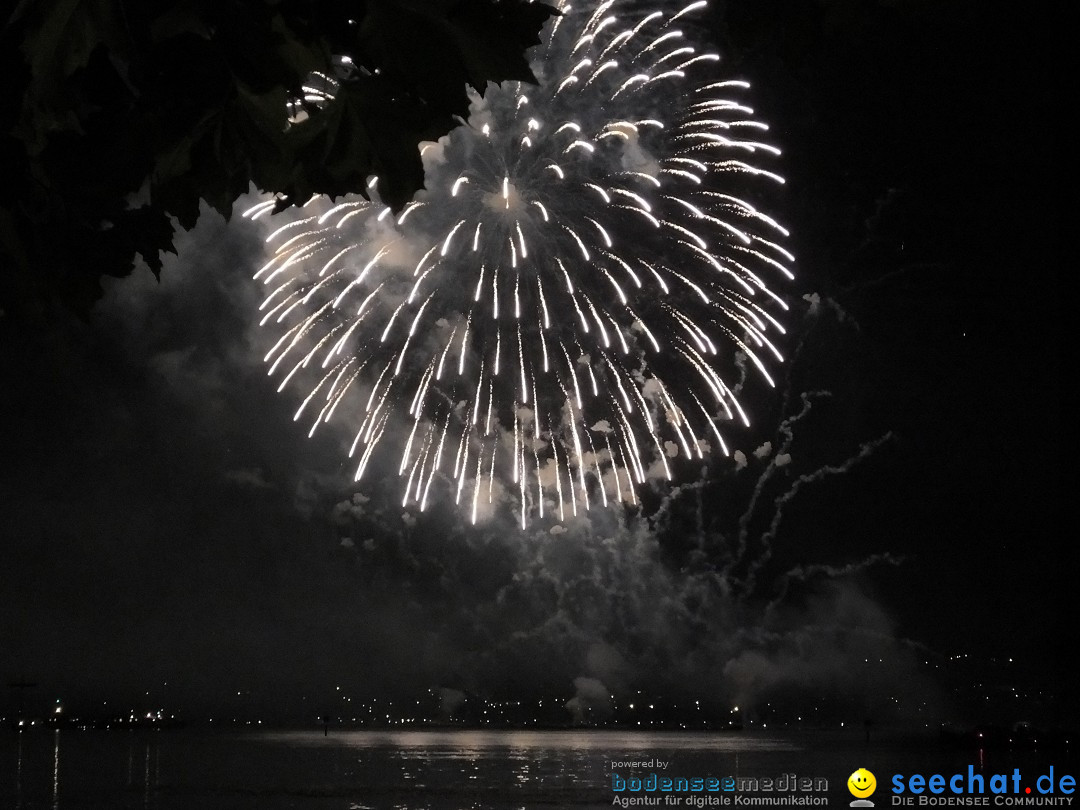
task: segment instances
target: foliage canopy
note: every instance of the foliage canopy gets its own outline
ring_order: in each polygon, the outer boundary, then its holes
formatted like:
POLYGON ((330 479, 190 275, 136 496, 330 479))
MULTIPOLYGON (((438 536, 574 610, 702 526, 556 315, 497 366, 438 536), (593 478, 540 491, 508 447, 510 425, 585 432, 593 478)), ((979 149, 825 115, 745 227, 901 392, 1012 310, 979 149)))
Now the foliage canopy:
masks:
POLYGON ((12 311, 40 308, 46 302, 61 301, 85 311, 100 294, 101 275, 127 276, 137 253, 158 274, 162 251, 172 251, 175 225, 190 229, 198 217, 201 199, 228 217, 235 200, 252 186, 280 196, 283 206, 302 203, 315 194, 366 193, 366 179, 376 174, 380 199, 400 209, 424 183, 418 143, 442 136, 469 113, 468 85, 483 93, 489 81, 534 80, 524 54, 554 9, 522 0, 243 0, 22 0, 4 23, 0 53, 5 80, 0 85, 0 167, 7 189, 0 207, 0 307, 12 311), (288 101, 302 98, 304 82, 315 72, 331 73, 342 55, 355 66, 333 101, 322 107, 309 106, 304 121, 289 124, 288 101))

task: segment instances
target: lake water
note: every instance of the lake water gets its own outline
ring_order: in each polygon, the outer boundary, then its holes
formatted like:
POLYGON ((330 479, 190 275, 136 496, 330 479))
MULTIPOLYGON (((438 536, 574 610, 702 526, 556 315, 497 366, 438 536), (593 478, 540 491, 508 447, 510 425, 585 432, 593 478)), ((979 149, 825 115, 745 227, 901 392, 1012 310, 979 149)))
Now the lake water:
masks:
MULTIPOLYGON (((333 731, 325 737, 321 730, 238 733, 183 731, 52 731, 0 732, 0 802, 4 808, 150 808, 161 810, 196 808, 255 808, 443 810, 533 808, 607 808, 612 806, 612 766, 621 763, 660 760, 670 763, 662 772, 673 776, 774 778, 786 773, 828 781, 828 806, 846 807, 851 799, 844 785, 849 774, 860 766, 876 772, 880 781, 878 808, 888 807, 887 780, 893 772, 966 773, 969 763, 982 773, 1009 772, 1015 765, 1036 776, 1047 763, 1035 753, 1014 756, 943 750, 933 741, 866 741, 858 734, 809 734, 766 736, 762 733, 578 731, 333 731)), ((1059 772, 1076 772, 1059 754, 1051 759, 1059 772)), ((659 768, 631 769, 640 776, 659 768)))

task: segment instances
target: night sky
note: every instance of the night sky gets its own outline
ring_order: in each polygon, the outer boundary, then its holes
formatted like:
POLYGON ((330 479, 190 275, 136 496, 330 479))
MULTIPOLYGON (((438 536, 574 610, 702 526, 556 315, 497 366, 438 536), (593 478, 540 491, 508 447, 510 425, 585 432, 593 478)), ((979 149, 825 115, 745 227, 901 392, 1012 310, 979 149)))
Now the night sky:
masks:
POLYGON ((586 694, 597 680, 618 695, 637 688, 754 702, 779 693, 831 695, 854 689, 863 652, 894 662, 894 675, 859 689, 893 695, 905 678, 911 704, 924 699, 940 719, 959 713, 943 668, 928 665, 965 652, 999 678, 996 660, 1015 659, 1007 678, 1043 696, 1024 705, 1044 722, 1076 718, 1069 661, 1077 640, 1071 598, 1075 556, 1062 522, 1062 226, 1058 24, 1036 4, 847 0, 729 0, 712 10, 726 71, 751 80, 755 110, 784 149, 785 190, 776 207, 793 234, 802 347, 788 375, 789 392, 830 391, 803 424, 770 502, 816 468, 844 465, 864 444, 881 442, 851 469, 807 485, 789 504, 759 585, 749 594, 712 594, 710 569, 765 465, 752 451, 776 439, 784 399, 758 392, 759 427, 735 441, 749 461, 743 470, 723 461, 647 498, 661 520, 599 512, 554 534, 549 523, 519 533, 509 517, 469 530, 452 510, 438 506, 421 515, 395 507, 396 483, 377 480, 355 491, 333 431, 309 440, 291 419, 296 401, 276 394, 260 363, 268 342, 252 318, 261 294, 249 280, 264 250, 259 226, 207 213, 157 283, 146 268, 107 286, 87 321, 62 312, 31 330, 0 316, 0 679, 38 682, 31 699, 86 706, 163 704, 194 716, 226 710, 238 690, 267 718, 296 718, 342 683, 359 695, 402 695, 441 686, 494 696, 586 694))

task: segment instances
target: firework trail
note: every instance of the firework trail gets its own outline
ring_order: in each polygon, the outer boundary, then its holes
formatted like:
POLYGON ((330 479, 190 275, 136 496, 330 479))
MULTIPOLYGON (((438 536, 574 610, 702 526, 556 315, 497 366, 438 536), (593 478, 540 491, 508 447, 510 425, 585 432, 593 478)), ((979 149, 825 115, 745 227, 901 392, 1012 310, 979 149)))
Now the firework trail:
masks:
MULTIPOLYGON (((405 504, 425 508, 434 488, 443 488, 476 519, 512 481, 523 527, 529 515, 562 519, 598 504, 637 503, 636 488, 651 477, 672 477, 670 457, 700 458, 716 446, 726 455, 726 423, 750 421, 737 396, 736 354, 746 357, 771 386, 768 365, 783 360, 773 337, 784 332, 776 314, 788 308, 770 285, 792 277, 785 229, 744 196, 783 179, 761 166, 778 153, 741 99, 747 83, 714 77, 718 55, 697 50, 683 29, 706 2, 666 11, 608 1, 596 6, 563 5, 532 60, 539 86, 511 82, 477 97, 469 121, 424 150, 427 189, 398 213, 376 201, 312 199, 297 218, 271 232, 272 257, 255 275, 267 288, 261 323, 281 331, 265 360, 281 384, 305 387, 295 419, 310 419, 312 432, 339 411, 354 422, 350 454, 360 481, 384 438, 395 453, 405 504)), ((272 211, 272 199, 245 212, 254 219, 272 211)))

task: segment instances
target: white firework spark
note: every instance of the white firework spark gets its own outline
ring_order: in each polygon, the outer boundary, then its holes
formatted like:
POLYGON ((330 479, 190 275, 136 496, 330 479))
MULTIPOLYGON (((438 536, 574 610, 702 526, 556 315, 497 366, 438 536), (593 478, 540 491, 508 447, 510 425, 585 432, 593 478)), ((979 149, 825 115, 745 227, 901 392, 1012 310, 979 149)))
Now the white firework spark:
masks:
MULTIPOLYGON (((427 189, 397 214, 376 201, 315 199, 268 237, 274 254, 255 275, 266 287, 262 322, 282 332, 265 359, 283 389, 290 384, 309 386, 295 417, 311 419, 313 431, 340 410, 355 419, 350 452, 360 481, 384 437, 405 436, 396 450, 404 503, 426 507, 435 481, 476 517, 499 482, 514 482, 522 526, 530 515, 565 517, 596 505, 637 501, 636 489, 660 468, 670 478, 669 454, 700 458, 714 446, 727 453, 723 429, 732 419, 750 424, 730 379, 736 352, 744 355, 771 386, 768 365, 783 360, 774 338, 784 331, 775 313, 788 308, 769 284, 792 278, 785 228, 741 196, 741 190, 784 181, 764 166, 779 150, 761 140, 766 129, 742 100, 747 83, 714 76, 718 55, 698 50, 680 28, 706 5, 703 1, 666 13, 608 0, 587 10, 566 4, 548 29, 533 65, 539 86, 517 83, 490 88, 468 121, 426 152, 427 189), (407 413, 405 431, 391 428, 392 415, 407 413)), ((273 200, 247 211, 252 218, 271 212, 273 200)))

